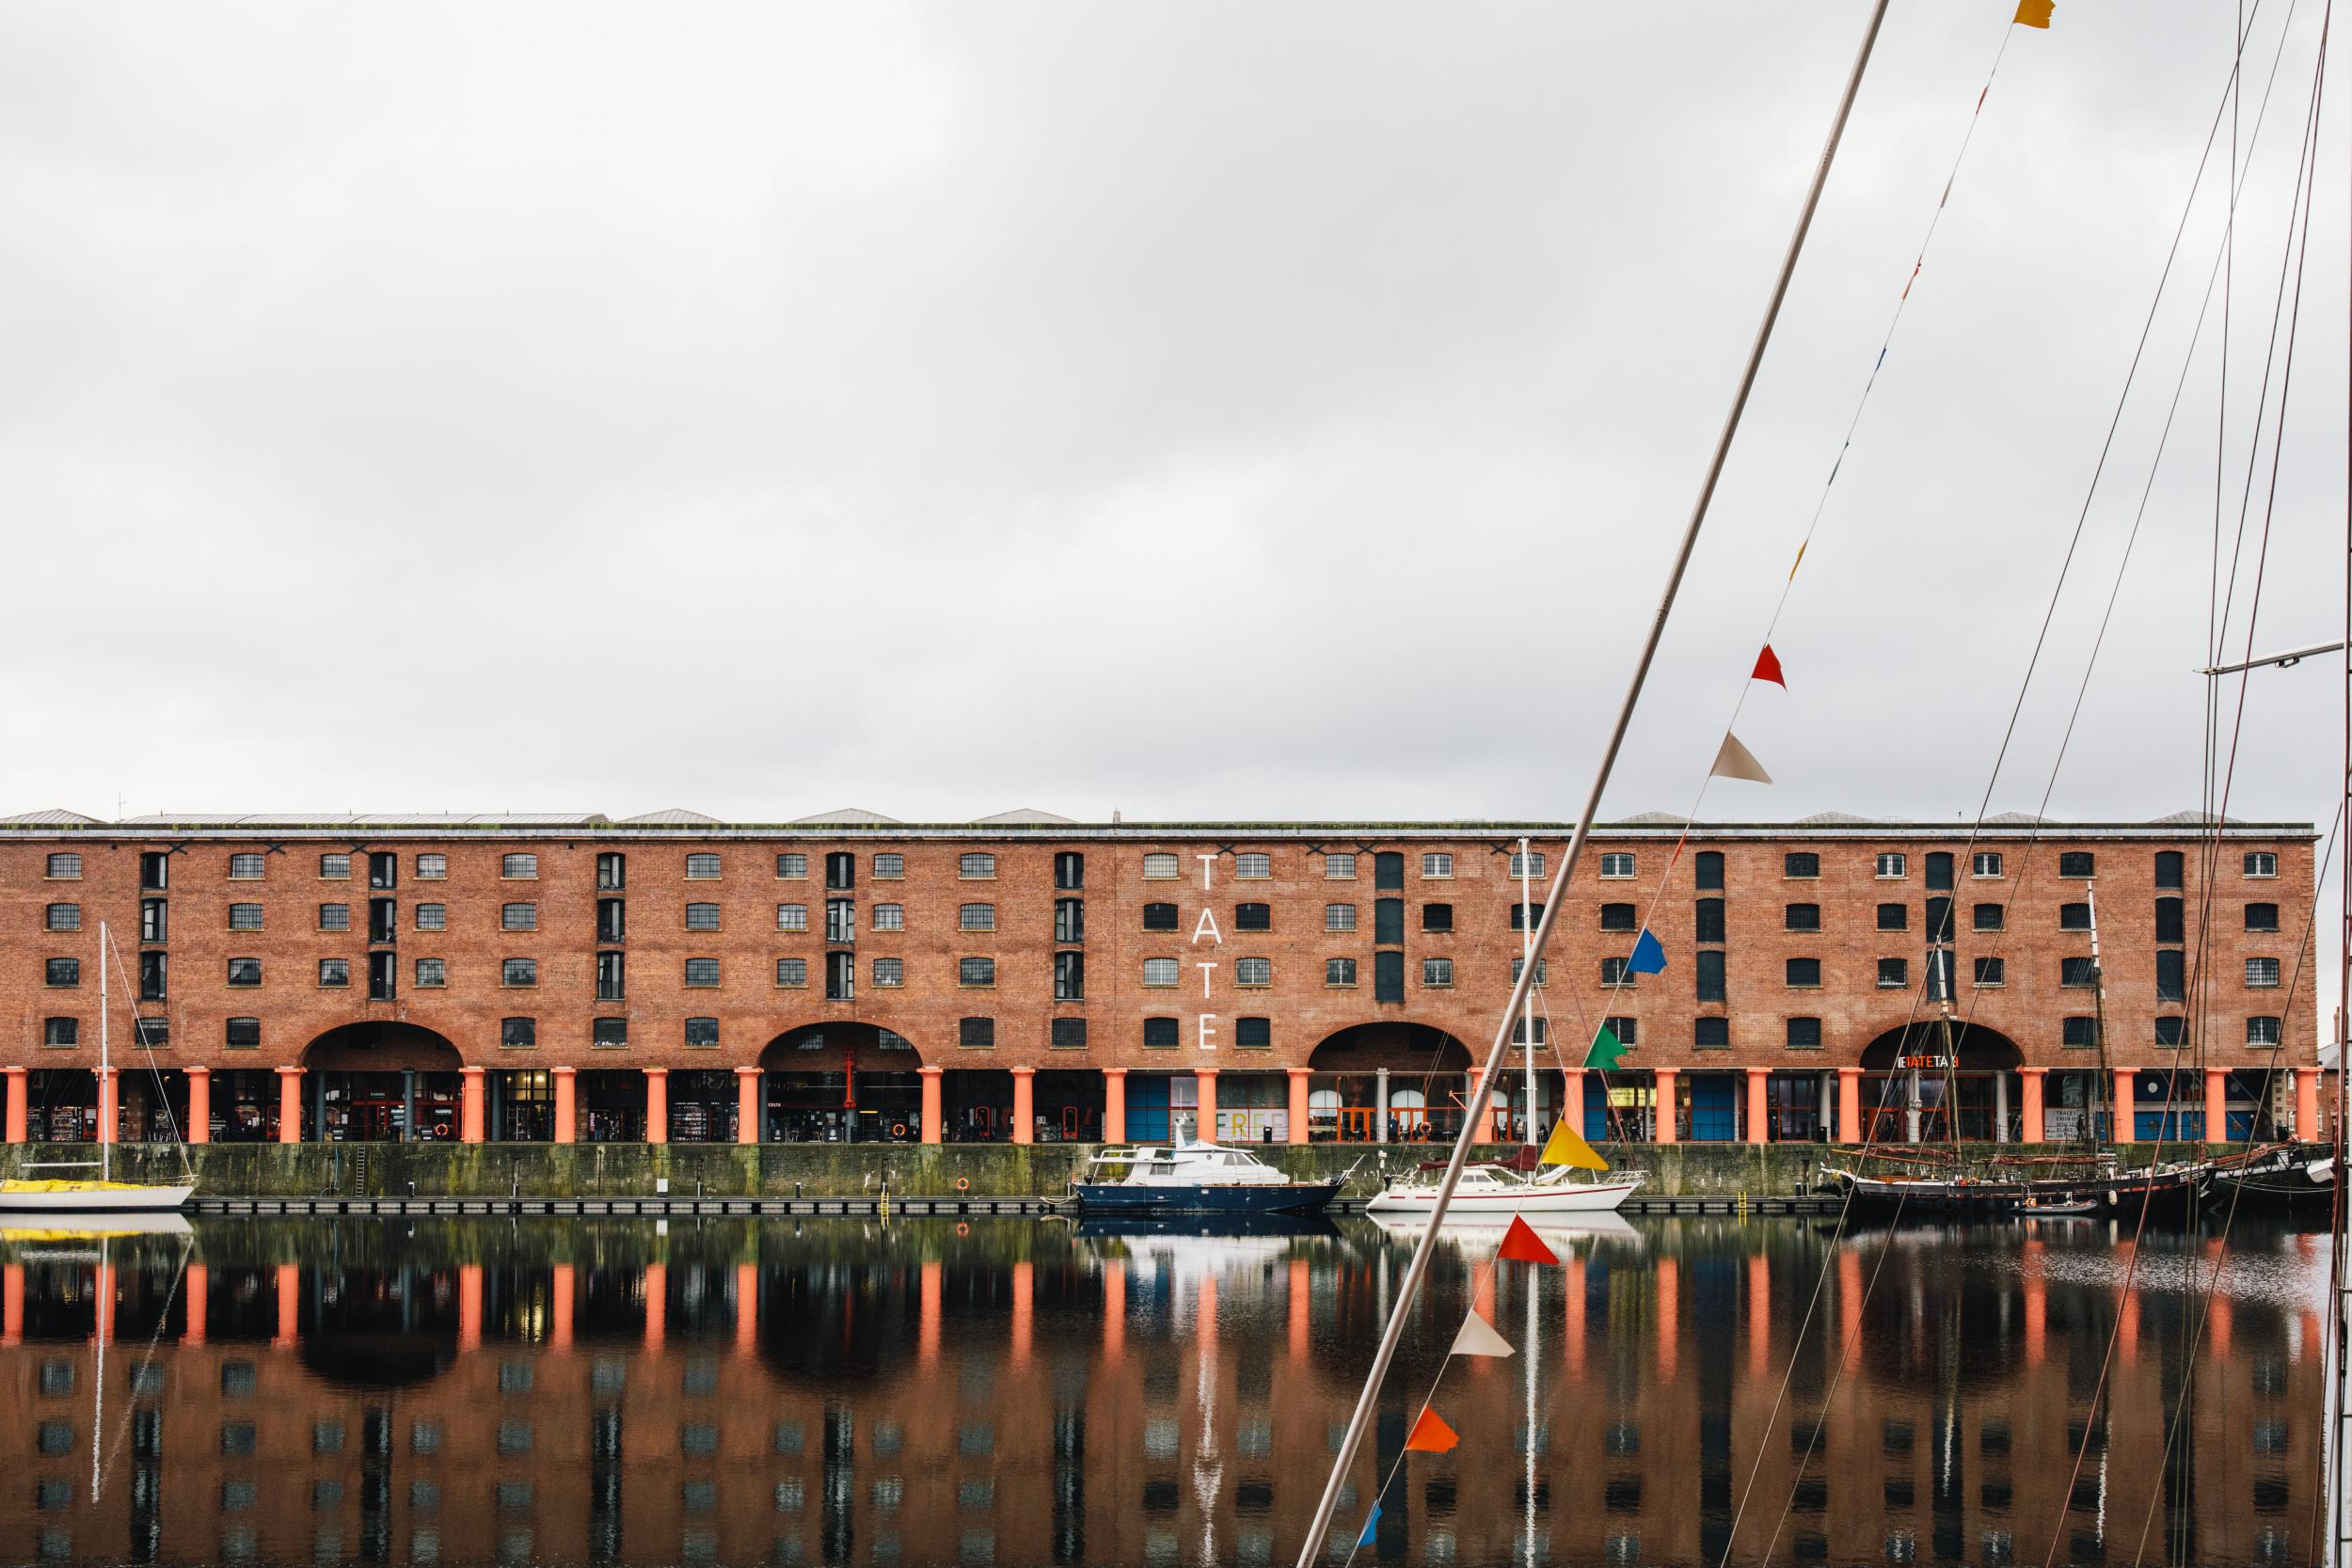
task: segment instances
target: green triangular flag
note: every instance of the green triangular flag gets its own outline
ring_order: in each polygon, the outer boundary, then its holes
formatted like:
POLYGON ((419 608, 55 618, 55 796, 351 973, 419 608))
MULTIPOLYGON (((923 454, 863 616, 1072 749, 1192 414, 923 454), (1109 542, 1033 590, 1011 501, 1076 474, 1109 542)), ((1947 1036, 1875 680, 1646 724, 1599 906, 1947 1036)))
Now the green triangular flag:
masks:
POLYGON ((1583 1065, 1586 1069, 1609 1070, 1616 1067, 1626 1049, 1605 1022, 1598 1029, 1589 1050, 1583 1065))

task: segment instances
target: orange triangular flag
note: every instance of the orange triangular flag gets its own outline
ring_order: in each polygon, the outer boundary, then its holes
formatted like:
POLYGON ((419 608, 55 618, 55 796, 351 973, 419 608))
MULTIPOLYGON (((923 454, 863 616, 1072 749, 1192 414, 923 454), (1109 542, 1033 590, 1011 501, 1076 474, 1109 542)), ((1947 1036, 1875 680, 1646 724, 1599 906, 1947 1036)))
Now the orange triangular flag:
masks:
POLYGON ((1412 1430, 1405 1446, 1406 1450, 1437 1453, 1450 1452, 1458 1445, 1458 1433, 1432 1409, 1425 1407, 1412 1430))
POLYGON ((1772 648, 1768 644, 1763 647, 1752 673, 1752 680, 1769 681, 1781 685, 1786 690, 1787 685, 1780 663, 1772 648))
POLYGON ((1523 1217, 1515 1215, 1497 1255, 1498 1259, 1542 1264, 1557 1265, 1559 1261, 1556 1256, 1526 1223, 1523 1217))
POLYGON ((2054 0, 2022 0, 2014 18, 2014 24, 2042 29, 2050 28, 2054 8, 2054 0))

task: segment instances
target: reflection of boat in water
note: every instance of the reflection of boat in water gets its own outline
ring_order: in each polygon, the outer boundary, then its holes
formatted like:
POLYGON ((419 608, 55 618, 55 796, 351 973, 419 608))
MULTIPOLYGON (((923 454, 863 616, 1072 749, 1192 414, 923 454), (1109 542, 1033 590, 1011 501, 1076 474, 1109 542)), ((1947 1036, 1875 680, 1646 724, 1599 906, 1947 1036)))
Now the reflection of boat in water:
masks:
POLYGON ((1170 1238, 1247 1240, 1336 1236, 1338 1230, 1327 1217, 1318 1213, 1233 1212, 1219 1213, 1121 1213, 1083 1215, 1073 1228, 1073 1235, 1089 1240, 1170 1238))
POLYGON ((0 1243, 28 1243, 96 1239, 125 1235, 157 1235, 188 1236, 193 1233, 189 1221, 177 1210, 119 1210, 105 1212, 52 1209, 44 1211, 9 1209, 0 1212, 0 1243))
MULTIPOLYGON (((1605 1180, 1569 1180, 1570 1168, 1559 1165, 1530 1178, 1487 1164, 1464 1170, 1445 1213, 1445 1224, 1507 1224, 1512 1217, 1613 1212, 1644 1181, 1645 1173, 1613 1174, 1605 1180)), ((1435 1211, 1438 1188, 1398 1180, 1366 1204, 1368 1214, 1427 1214, 1435 1211)))
MULTIPOLYGON (((1528 1220, 1529 1228, 1549 1241, 1601 1239, 1640 1243, 1642 1233, 1623 1216, 1608 1210, 1572 1214, 1537 1215, 1528 1220)), ((1451 1211, 1439 1226, 1444 1237, 1468 1250, 1483 1252, 1500 1246, 1510 1215, 1458 1215, 1451 1211)), ((1402 1239, 1416 1238, 1426 1224, 1425 1213, 1368 1212, 1367 1217, 1386 1234, 1402 1239)))
POLYGON ((1152 1146, 1103 1150, 1090 1164, 1096 1168, 1125 1167, 1129 1174, 1118 1180, 1077 1181, 1073 1185, 1082 1213, 1255 1213, 1320 1212, 1339 1189, 1341 1181, 1300 1182, 1245 1150, 1206 1143, 1184 1143, 1169 1147, 1152 1146))

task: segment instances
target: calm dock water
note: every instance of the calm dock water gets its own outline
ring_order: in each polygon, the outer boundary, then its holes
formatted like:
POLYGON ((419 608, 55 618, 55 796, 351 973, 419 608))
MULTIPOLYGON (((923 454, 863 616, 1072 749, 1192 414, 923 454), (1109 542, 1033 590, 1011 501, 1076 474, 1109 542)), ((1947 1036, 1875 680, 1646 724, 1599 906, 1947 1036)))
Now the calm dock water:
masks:
MULTIPOLYGON (((94 1240, 63 1232, 0 1237, 0 1556, 22 1562, 1092 1564, 1289 1563, 1410 1244, 1366 1220, 1224 1237, 1027 1219, 201 1218, 191 1233, 94 1240)), ((2219 1247, 2209 1234, 2153 1233, 2138 1247, 2137 1291, 2118 1302, 2133 1243, 2104 1222, 1846 1234, 1820 1218, 1659 1218, 1549 1232, 1561 1266, 1490 1265, 1493 1232, 1448 1243, 1345 1507, 1340 1561, 1379 1491, 1382 1516, 1359 1562, 1642 1563, 1788 1562, 2042 1561, 2237 1563, 2307 1561, 2319 1452, 2325 1241, 2240 1219, 2198 1344, 2189 1346, 2219 1247), (1520 1351, 1509 1360, 1439 1361, 1473 1301, 1520 1351), (1405 1456, 1404 1437, 1432 1383, 1457 1449, 1405 1456)))

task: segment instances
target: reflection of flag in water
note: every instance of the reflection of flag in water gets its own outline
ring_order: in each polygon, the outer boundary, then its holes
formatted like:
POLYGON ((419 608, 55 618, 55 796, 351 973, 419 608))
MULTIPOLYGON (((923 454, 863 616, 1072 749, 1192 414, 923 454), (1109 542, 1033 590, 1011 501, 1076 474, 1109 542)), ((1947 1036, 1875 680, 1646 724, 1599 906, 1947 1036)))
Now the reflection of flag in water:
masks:
POLYGON ((1374 1544, 1377 1524, 1381 1514, 1381 1506, 1376 1499, 1374 1503, 1356 1544, 1359 1548, 1374 1544))

